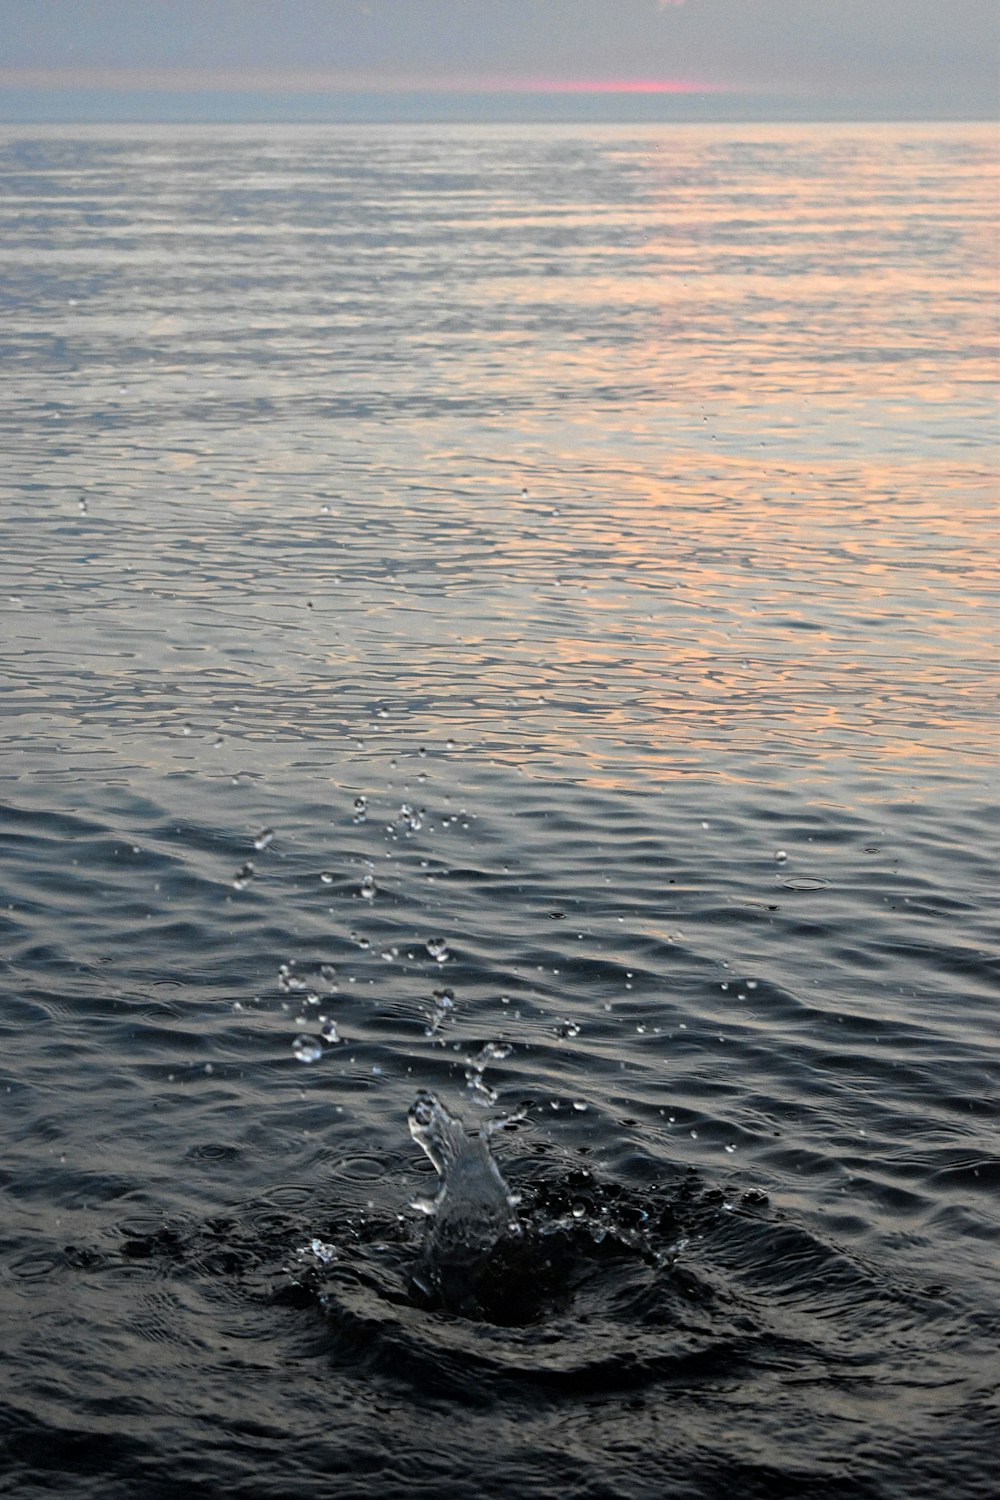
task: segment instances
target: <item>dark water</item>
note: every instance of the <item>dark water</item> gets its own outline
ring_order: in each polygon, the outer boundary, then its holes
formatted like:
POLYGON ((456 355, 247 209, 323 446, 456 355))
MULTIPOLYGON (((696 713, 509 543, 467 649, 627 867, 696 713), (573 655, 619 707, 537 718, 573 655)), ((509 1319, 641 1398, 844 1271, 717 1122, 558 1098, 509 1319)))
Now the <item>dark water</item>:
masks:
POLYGON ((886 127, 2 131, 2 726, 2 1490, 20 1496, 449 1497, 992 1497, 998 1425, 997 627, 993 137, 985 127, 886 127), (420 1277, 427 1221, 408 1205, 435 1185, 406 1113, 425 1089, 472 1126, 509 1121, 489 1142, 518 1202, 519 1237, 484 1250, 472 1295, 453 1301, 420 1277))

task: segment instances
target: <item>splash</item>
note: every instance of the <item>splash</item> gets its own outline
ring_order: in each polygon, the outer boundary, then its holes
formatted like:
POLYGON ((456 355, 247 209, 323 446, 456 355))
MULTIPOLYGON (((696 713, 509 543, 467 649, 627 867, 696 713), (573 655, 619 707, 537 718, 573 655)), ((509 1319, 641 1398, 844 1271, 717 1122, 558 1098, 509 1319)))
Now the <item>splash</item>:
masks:
POLYGON ((459 1307, 473 1298, 479 1277, 498 1243, 521 1233, 516 1214, 517 1197, 508 1187, 490 1150, 488 1129, 469 1136, 460 1118, 450 1113, 435 1095, 421 1092, 408 1113, 410 1134, 428 1157, 440 1178, 437 1194, 431 1199, 418 1200, 415 1205, 428 1214, 430 1222, 424 1246, 423 1262, 417 1284, 427 1293, 439 1296, 448 1306, 459 1307))

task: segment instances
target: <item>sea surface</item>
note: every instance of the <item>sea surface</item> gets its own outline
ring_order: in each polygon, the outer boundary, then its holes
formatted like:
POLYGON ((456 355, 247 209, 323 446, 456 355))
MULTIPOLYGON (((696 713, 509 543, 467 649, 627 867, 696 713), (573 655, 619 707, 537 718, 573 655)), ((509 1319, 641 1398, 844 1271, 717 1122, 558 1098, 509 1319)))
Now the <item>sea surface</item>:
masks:
POLYGON ((28 1500, 163 1500, 181 1494, 248 1500, 712 1500, 716 1499, 993 1500, 1000 1424, 1000 1107, 996 135, 987 125, 0 128, 0 608, 3 676, 0 772, 0 1492, 28 1500), (485 1248, 474 1296, 423 1275, 434 1170, 406 1119, 460 1118, 474 1171, 495 1157, 521 1226, 505 1248, 485 1248))

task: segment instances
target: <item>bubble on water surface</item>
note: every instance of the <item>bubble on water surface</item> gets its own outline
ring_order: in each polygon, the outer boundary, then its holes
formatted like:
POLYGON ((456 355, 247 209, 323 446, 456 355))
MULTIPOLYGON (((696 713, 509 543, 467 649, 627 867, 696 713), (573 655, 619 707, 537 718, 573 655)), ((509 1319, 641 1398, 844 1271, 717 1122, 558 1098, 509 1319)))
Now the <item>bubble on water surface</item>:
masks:
POLYGON ((247 861, 235 875, 232 882, 235 889, 240 890, 244 889, 254 877, 255 873, 255 869, 254 865, 251 861, 247 861))
POLYGON ((263 851, 270 845, 274 838, 276 831, 272 828, 266 828, 259 833, 254 839, 254 849, 259 852, 263 851))
POLYGON ((356 797, 353 804, 354 810, 354 814, 353 821, 358 824, 362 823, 366 820, 367 814, 367 799, 363 794, 356 797))
POLYGON ((373 900, 377 892, 377 888, 374 879, 371 875, 366 875, 363 879, 359 889, 359 893, 364 900, 373 900))
POLYGON ((320 1035, 323 1041, 330 1045, 334 1045, 340 1042, 341 1038, 339 1032, 336 1022, 332 1020, 327 1020, 323 1025, 321 1029, 320 1035))
POLYGON ((320 875, 321 882, 328 885, 333 883, 335 878, 331 871, 323 871, 320 875))
POLYGON ((299 1036, 292 1041, 292 1051, 298 1061, 309 1065, 323 1056, 323 1047, 321 1041, 311 1036, 299 1036))
POLYGON ((432 938, 425 943, 426 950, 431 957, 441 964, 447 961, 450 955, 446 940, 442 938, 432 938))

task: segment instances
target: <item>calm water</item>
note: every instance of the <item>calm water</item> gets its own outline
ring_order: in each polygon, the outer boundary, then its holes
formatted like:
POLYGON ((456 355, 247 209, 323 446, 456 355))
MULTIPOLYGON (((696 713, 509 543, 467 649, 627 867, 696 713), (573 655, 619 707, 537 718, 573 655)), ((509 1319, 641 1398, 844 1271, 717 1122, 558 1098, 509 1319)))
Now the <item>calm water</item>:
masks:
POLYGON ((0 1294, 4 1343, 0 1489, 26 1497, 279 1497, 641 1500, 824 1496, 895 1500, 993 1495, 998 1424, 998 886, 995 136, 986 127, 10 129, 0 132, 3 716, 0 1294), (409 1205, 435 1184, 406 1116, 423 1089, 472 1126, 510 1121, 491 1141, 523 1226, 515 1272, 488 1263, 476 1305, 439 1306, 413 1282, 427 1222, 409 1205))

